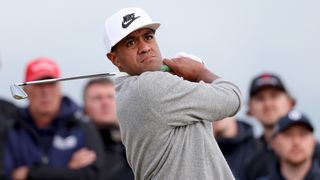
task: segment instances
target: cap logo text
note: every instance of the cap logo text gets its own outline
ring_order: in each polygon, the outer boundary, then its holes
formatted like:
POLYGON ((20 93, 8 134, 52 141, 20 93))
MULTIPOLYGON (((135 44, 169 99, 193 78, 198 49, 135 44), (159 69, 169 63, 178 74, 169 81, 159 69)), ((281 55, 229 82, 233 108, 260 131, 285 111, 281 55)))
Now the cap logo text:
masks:
POLYGON ((125 15, 123 18, 122 26, 123 28, 127 28, 132 22, 140 17, 140 16, 135 17, 135 13, 130 13, 132 14, 125 15))

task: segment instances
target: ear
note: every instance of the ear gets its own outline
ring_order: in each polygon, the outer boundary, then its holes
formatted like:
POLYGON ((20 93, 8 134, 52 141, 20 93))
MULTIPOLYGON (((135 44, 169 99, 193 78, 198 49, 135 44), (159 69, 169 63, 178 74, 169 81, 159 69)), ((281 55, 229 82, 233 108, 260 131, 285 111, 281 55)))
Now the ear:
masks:
POLYGON ((251 110, 252 106, 251 108, 252 104, 251 106, 251 100, 249 100, 247 108, 247 114, 248 116, 252 116, 251 110))
POLYGON ((295 107, 296 103, 296 99, 292 98, 294 97, 289 97, 291 101, 291 104, 292 108, 295 107))
POLYGON ((116 66, 119 68, 117 69, 121 69, 121 65, 119 61, 118 62, 117 54, 116 56, 115 52, 109 52, 111 53, 107 53, 106 55, 111 62, 116 66))
POLYGON ((317 147, 317 140, 313 134, 313 149, 316 145, 317 147))

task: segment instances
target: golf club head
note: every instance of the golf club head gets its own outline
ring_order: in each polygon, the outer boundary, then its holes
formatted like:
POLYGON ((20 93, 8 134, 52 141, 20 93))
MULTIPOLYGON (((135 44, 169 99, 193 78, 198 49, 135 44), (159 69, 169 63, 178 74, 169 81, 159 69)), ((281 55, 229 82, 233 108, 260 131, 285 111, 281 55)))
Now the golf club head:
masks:
POLYGON ((12 96, 12 97, 18 100, 27 98, 28 96, 20 86, 16 84, 12 84, 11 86, 10 84, 10 88, 12 96))

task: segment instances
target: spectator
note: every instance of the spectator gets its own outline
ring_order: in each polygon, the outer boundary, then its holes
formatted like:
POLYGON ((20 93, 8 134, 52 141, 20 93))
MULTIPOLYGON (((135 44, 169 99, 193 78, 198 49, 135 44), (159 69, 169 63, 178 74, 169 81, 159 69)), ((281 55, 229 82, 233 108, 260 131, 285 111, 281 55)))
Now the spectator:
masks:
POLYGON ((241 120, 238 120, 234 117, 230 117, 222 120, 213 122, 214 135, 215 135, 218 144, 232 171, 236 179, 245 179, 245 172, 244 163, 248 161, 249 155, 253 153, 257 143, 254 137, 252 127, 247 123, 241 120))
MULTIPOLYGON (((262 125, 264 129, 263 135, 258 139, 258 144, 253 154, 248 161, 246 165, 246 179, 251 180, 256 179, 259 177, 268 175, 270 172, 272 167, 276 160, 276 158, 271 146, 271 141, 272 137, 273 129, 275 125, 280 118, 285 115, 294 107, 295 103, 294 98, 290 95, 288 91, 279 77, 274 74, 268 73, 264 73, 259 75, 253 79, 251 84, 249 96, 250 96, 249 102, 248 113, 250 115, 257 119, 262 125)), ((315 151, 314 158, 320 159, 320 149, 318 144, 315 151)))
POLYGON ((320 169, 315 161, 314 163, 312 159, 313 152, 315 148, 316 140, 313 134, 313 127, 311 123, 305 115, 298 111, 292 110, 285 116, 280 119, 275 127, 273 135, 272 143, 272 147, 276 154, 278 158, 278 163, 274 166, 270 175, 266 177, 260 179, 280 180, 284 179, 293 180, 295 179, 300 180, 316 180, 320 179, 320 169))
POLYGON ((105 161, 104 172, 104 179, 109 180, 133 180, 134 178, 132 171, 127 162, 126 156, 125 149, 121 141, 120 135, 120 131, 117 118, 116 117, 115 92, 115 88, 114 83, 111 79, 105 78, 95 79, 89 81, 85 86, 83 94, 84 104, 84 112, 96 125, 99 131, 104 143, 104 148, 106 157, 104 163, 105 161))
MULTIPOLYGON (((0 162, 3 162, 4 155, 3 157, 5 142, 5 136, 6 132, 14 122, 17 118, 18 109, 14 104, 3 99, 0 99, 0 162)), ((1 164, 0 167, 0 179, 4 179, 5 177, 3 164, 1 164)), ((0 68, 1 66, 1 61, 0 63, 0 68)))
MULTIPOLYGON (((0 99, 0 162, 3 162, 4 157, 4 150, 6 139, 6 133, 9 128, 14 124, 14 122, 17 118, 18 109, 14 104, 2 99, 0 99)), ((5 174, 4 170, 3 163, 0 166, 0 179, 5 179, 5 174)))
POLYGON ((14 122, 14 121, 17 117, 18 107, 14 104, 4 99, 0 99, 0 129, 7 128, 5 127, 10 127, 14 122))
POLYGON ((132 169, 137 180, 154 179, 184 179, 199 179, 203 180, 214 179, 235 179, 213 136, 212 121, 235 115, 239 111, 241 103, 241 96, 238 87, 230 82, 220 78, 209 70, 201 63, 186 57, 181 57, 163 60, 155 36, 155 31, 161 24, 153 22, 146 12, 139 8, 126 8, 120 10, 105 21, 105 42, 107 49, 107 58, 122 72, 129 74, 116 79, 116 88, 117 96, 116 101, 122 140, 125 146, 129 164, 132 169), (171 69, 171 73, 159 71, 164 63, 171 69))
MULTIPOLYGON (((71 99, 62 96, 59 83, 47 83, 45 84, 31 85, 24 88, 29 97, 29 105, 25 108, 21 110, 20 118, 8 132, 5 153, 5 171, 8 179, 98 179, 102 170, 101 167, 102 163, 100 159, 103 157, 102 143, 98 134, 94 126, 87 121, 79 112, 78 107, 71 99)), ((41 57, 33 60, 27 64, 25 74, 25 81, 39 80, 53 78, 58 78, 60 75, 59 68, 52 59, 41 57)))

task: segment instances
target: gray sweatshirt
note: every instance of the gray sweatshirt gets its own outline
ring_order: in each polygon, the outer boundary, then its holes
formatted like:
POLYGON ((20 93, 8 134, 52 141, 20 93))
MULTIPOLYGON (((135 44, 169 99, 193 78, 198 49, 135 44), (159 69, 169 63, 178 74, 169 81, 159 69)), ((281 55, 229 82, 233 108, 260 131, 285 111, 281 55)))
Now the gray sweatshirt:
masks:
POLYGON ((116 79, 116 97, 117 113, 120 123, 121 136, 126 149, 128 161, 135 175, 136 180, 210 180, 214 179, 221 180, 235 179, 213 136, 212 125, 212 121, 219 120, 229 116, 233 116, 239 111, 241 102, 241 97, 239 89, 233 84, 222 79, 217 79, 211 84, 202 82, 196 83, 184 80, 177 76, 163 72, 146 72, 138 76, 127 76, 116 79))

